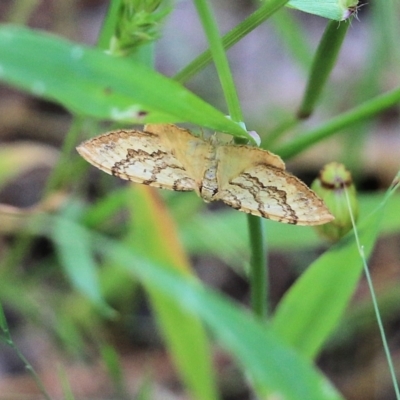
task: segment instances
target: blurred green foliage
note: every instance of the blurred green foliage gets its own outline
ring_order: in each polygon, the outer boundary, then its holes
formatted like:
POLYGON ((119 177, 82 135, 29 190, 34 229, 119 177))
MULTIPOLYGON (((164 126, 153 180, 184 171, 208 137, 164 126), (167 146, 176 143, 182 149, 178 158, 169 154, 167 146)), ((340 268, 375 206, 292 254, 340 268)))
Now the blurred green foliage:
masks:
MULTIPOLYGON (((210 400, 219 398, 211 357, 211 347, 205 324, 217 342, 228 351, 241 367, 259 396, 273 395, 288 399, 342 399, 340 395, 312 363, 340 322, 362 272, 362 265, 352 231, 313 262, 286 294, 269 322, 258 320, 239 304, 208 288, 195 277, 187 255, 210 255, 222 260, 243 276, 248 277, 251 248, 244 215, 232 210, 209 212, 193 194, 162 193, 140 186, 115 187, 115 178, 103 177, 97 188, 95 201, 89 201, 88 167, 72 152, 70 145, 64 147, 63 162, 68 173, 55 183, 42 201, 27 211, 5 206, 0 209, 0 232, 16 237, 15 245, 2 255, 0 267, 0 301, 39 325, 74 355, 84 354, 88 341, 102 354, 118 393, 122 396, 125 391, 117 355, 106 341, 106 323, 115 322, 134 312, 140 284, 145 288, 164 337, 182 378, 193 398, 210 400), (32 273, 19 268, 32 242, 44 236, 54 249, 32 273), (67 287, 47 283, 60 280, 68 283, 67 287), (60 195, 62 201, 50 201, 60 195)), ((98 48, 92 48, 28 28, 6 25, 0 26, 0 79, 7 84, 63 105, 78 119, 95 121, 94 136, 105 119, 125 123, 162 122, 188 122, 244 138, 248 136, 241 126, 226 118, 223 112, 196 96, 175 80, 165 77, 139 62, 132 53, 144 39, 151 42, 161 35, 159 20, 170 12, 169 6, 157 12, 157 1, 137 12, 132 2, 120 1, 112 4, 102 35, 98 48), (111 55, 103 53, 104 43, 109 43, 111 55), (145 35, 136 32, 144 27, 149 29, 145 35)), ((400 102, 400 88, 379 97, 380 80, 390 66, 398 62, 396 11, 399 5, 374 2, 369 18, 374 27, 371 45, 373 54, 360 76, 355 77, 357 91, 347 99, 354 111, 337 115, 332 124, 329 120, 311 131, 296 115, 284 110, 271 143, 282 141, 279 153, 288 158, 339 132, 361 143, 369 133, 368 126, 377 113, 400 102), (377 56, 388 61, 376 67, 377 56), (304 137, 297 130, 306 130, 304 137)), ((306 94, 307 116, 319 105, 334 114, 342 108, 343 88, 329 86, 327 80, 337 57, 324 64, 317 63, 330 51, 326 35, 311 67, 308 42, 290 15, 281 10, 274 22, 284 45, 303 68, 311 68, 306 94), (324 95, 327 89, 333 94, 328 98, 324 95)), ((386 194, 364 194, 359 196, 360 210, 359 232, 366 256, 372 252, 378 235, 400 231, 400 214, 394 185, 386 194)), ((269 251, 294 251, 326 246, 311 228, 290 226, 266 221, 269 251)), ((229 35, 230 45, 275 12, 264 4, 229 35)), ((19 157, 1 158, 1 185, 15 177, 15 171, 23 167, 19 157)), ((348 26, 335 30, 331 21, 325 32, 340 47, 348 26)), ((206 56, 177 77, 188 77, 206 63, 206 56)), ((0 328, 6 333, 7 323, 0 313, 0 328)), ((75 145, 75 133, 64 140, 75 145)), ((347 161, 358 154, 342 154, 347 161)), ((274 1, 274 7, 283 6, 285 1, 274 1)), ((263 143, 268 143, 268 132, 263 143)))

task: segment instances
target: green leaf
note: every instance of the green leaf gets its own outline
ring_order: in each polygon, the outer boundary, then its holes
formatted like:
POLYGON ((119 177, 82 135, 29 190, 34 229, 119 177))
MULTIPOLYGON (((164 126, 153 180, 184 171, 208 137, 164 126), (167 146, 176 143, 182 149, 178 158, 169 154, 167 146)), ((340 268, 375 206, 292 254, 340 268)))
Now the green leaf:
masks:
MULTIPOLYGON (((103 253, 112 258, 122 265, 146 285, 160 292, 189 316, 198 316, 209 326, 218 342, 229 351, 243 367, 247 374, 252 380, 260 395, 274 394, 286 399, 309 400, 337 399, 341 398, 324 378, 313 369, 311 365, 291 349, 284 345, 271 329, 252 317, 251 315, 218 294, 202 286, 197 280, 184 278, 178 274, 171 271, 169 267, 162 267, 143 258, 115 242, 101 238, 98 247, 103 253)), ((189 345, 193 347, 193 342, 188 338, 189 345)))
POLYGON ((35 95, 58 101, 70 110, 78 114, 130 123, 165 122, 189 122, 218 131, 227 132, 240 137, 248 138, 247 132, 238 124, 231 121, 222 113, 174 81, 129 59, 113 57, 98 49, 67 41, 49 34, 14 26, 5 26, 0 29, 0 79, 35 95))
MULTIPOLYGON (((316 355, 342 316, 359 280, 363 265, 352 230, 347 235, 314 262, 293 286, 279 304, 273 321, 274 329, 280 337, 307 357, 312 358, 316 355)), ((389 196, 388 194, 375 210, 357 226, 361 245, 367 259, 371 255, 379 230, 379 224, 381 220, 384 207, 389 196)), ((394 190, 388 193, 393 194, 394 190)))
POLYGON ((100 347, 101 352, 102 360, 107 370, 109 376, 113 384, 116 391, 121 399, 128 398, 127 394, 127 390, 125 388, 123 372, 122 366, 117 351, 110 345, 104 345, 100 347))
POLYGON ((9 330, 8 329, 7 322, 5 317, 3 308, 0 302, 0 329, 5 332, 9 330))
MULTIPOLYGON (((53 238, 63 267, 65 272, 76 289, 91 300, 105 315, 111 316, 115 313, 107 304, 104 299, 100 288, 97 270, 97 266, 91 250, 91 238, 87 231, 80 229, 78 225, 71 224, 67 224, 67 219, 61 218, 56 220, 54 225, 51 225, 53 230, 53 238)), ((68 212, 68 216, 71 217, 71 212, 68 212)))
POLYGON ((304 12, 317 15, 326 18, 341 21, 346 19, 356 11, 357 4, 359 3, 359 0, 289 0, 288 7, 295 8, 304 12))
MULTIPOLYGON (((216 400, 218 396, 212 366, 212 361, 210 345, 203 325, 197 316, 183 312, 179 305, 154 287, 145 283, 145 287, 149 295, 150 301, 166 343, 177 367, 187 386, 191 391, 193 398, 201 400, 216 400)), ((129 247, 133 247, 153 262, 159 261, 172 267, 188 279, 192 279, 193 273, 190 269, 189 263, 182 247, 176 231, 175 223, 164 205, 159 198, 159 193, 148 186, 138 185, 130 191, 129 203, 131 207, 132 225, 130 230, 132 234, 128 236, 126 241, 129 247)))
MULTIPOLYGON (((173 267, 153 262, 131 248, 88 230, 72 221, 57 217, 47 216, 45 225, 30 225, 32 232, 45 234, 52 240, 51 230, 47 227, 60 223, 69 232, 73 232, 79 237, 86 235, 93 237, 96 249, 108 259, 112 259, 142 282, 146 287, 163 295, 189 317, 197 317, 207 324, 218 342, 229 352, 243 368, 262 398, 271 393, 287 400, 336 400, 343 399, 325 378, 305 359, 281 341, 272 328, 257 320, 243 308, 217 293, 205 287, 196 279, 189 279, 181 274, 173 271, 173 267)), ((191 347, 195 347, 195 343, 188 337, 186 342, 189 352, 191 347)))
POLYGON ((66 400, 75 400, 69 380, 66 372, 63 366, 59 365, 58 367, 58 371, 59 379, 61 383, 63 398, 66 400))

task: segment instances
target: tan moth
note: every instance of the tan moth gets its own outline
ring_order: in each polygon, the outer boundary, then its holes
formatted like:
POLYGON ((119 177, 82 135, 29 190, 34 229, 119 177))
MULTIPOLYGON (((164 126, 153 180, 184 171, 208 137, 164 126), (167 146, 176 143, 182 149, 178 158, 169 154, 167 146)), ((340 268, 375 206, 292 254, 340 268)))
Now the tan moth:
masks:
POLYGON ((228 205, 241 211, 273 220, 291 224, 306 225, 317 225, 327 223, 333 219, 322 200, 299 179, 285 171, 285 165, 280 157, 268 151, 246 145, 218 144, 193 136, 189 131, 170 124, 152 124, 144 126, 144 131, 130 130, 118 130, 95 137, 81 144, 77 149, 80 155, 93 165, 109 174, 128 180, 160 188, 178 191, 194 191, 206 202, 221 200, 228 205))

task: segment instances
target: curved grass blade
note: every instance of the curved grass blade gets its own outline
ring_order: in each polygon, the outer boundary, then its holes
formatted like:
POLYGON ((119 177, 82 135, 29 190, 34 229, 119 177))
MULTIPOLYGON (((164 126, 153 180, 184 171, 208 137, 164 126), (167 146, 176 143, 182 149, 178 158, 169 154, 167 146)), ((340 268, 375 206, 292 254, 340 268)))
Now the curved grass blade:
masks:
POLYGON ((248 138, 247 132, 216 109, 173 80, 128 59, 111 56, 98 49, 71 42, 49 34, 14 26, 5 26, 0 29, 0 79, 9 84, 41 97, 57 101, 76 114, 130 123, 167 122, 189 122, 218 131, 227 132, 239 137, 248 138))

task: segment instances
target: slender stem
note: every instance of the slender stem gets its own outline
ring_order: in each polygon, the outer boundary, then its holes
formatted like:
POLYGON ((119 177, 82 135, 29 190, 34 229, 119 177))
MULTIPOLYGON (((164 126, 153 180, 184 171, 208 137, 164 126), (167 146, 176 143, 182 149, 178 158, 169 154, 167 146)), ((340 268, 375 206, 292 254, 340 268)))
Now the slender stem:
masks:
POLYGON ((369 288, 371 295, 373 305, 379 329, 384 350, 387 361, 395 392, 397 400, 400 400, 400 393, 397 381, 395 370, 387 341, 383 324, 379 311, 379 308, 374 290, 373 284, 371 276, 369 272, 368 266, 365 261, 365 257, 363 255, 363 248, 359 247, 360 253, 363 259, 364 267, 364 271, 369 288))
POLYGON ((70 383, 67 376, 65 369, 60 365, 58 368, 58 375, 60 379, 62 387, 62 391, 64 399, 65 400, 75 400, 70 383))
MULTIPOLYGON (((222 41, 219 34, 215 20, 207 0, 195 0, 196 7, 201 20, 210 46, 210 50, 214 61, 225 97, 230 115, 234 121, 241 122, 243 119, 239 101, 231 72, 222 41)), ((261 218, 248 215, 248 222, 250 238, 251 254, 251 277, 250 281, 252 304, 253 313, 261 318, 265 318, 267 310, 266 249, 261 218)))
POLYGON ((295 127, 299 124, 299 120, 294 117, 290 117, 292 118, 287 119, 281 123, 268 133, 268 136, 267 136, 263 139, 261 143, 261 147, 266 149, 270 148, 272 144, 273 144, 280 139, 291 129, 295 127))
POLYGON ((336 61, 342 44, 351 22, 338 25, 337 21, 330 21, 320 42, 314 58, 304 96, 300 107, 297 113, 298 117, 302 119, 307 118, 311 115, 319 99, 323 89, 336 61))
MULTIPOLYGON (((288 0, 270 0, 264 2, 256 11, 225 35, 222 38, 223 48, 228 49, 252 31, 288 2, 288 0)), ((175 75, 174 79, 182 83, 187 81, 205 67, 212 59, 211 50, 206 50, 183 69, 175 75)))
POLYGON ((309 71, 314 57, 314 53, 309 42, 303 39, 307 37, 307 32, 306 27, 296 15, 288 8, 283 7, 279 12, 275 13, 269 22, 277 33, 279 42, 283 44, 293 59, 294 62, 305 72, 309 71))
POLYGON ((30 372, 32 376, 43 395, 46 400, 51 400, 50 396, 46 390, 34 368, 20 351, 14 342, 11 336, 6 319, 5 318, 3 310, 0 304, 0 333, 2 332, 4 336, 0 336, 0 340, 3 340, 6 344, 12 348, 20 359, 25 365, 26 370, 30 372))
MULTIPOLYGON (((338 26, 337 21, 331 21, 328 25, 320 42, 312 63, 311 69, 303 99, 296 116, 284 122, 271 132, 262 143, 262 147, 268 148, 285 134, 287 133, 288 129, 292 128, 299 123, 300 119, 304 119, 310 116, 313 112, 335 63, 340 49, 350 23, 344 23, 338 26)), ((303 55, 302 59, 307 57, 303 55)))
POLYGON ((195 0, 194 2, 209 44, 213 60, 215 64, 224 95, 232 121, 243 122, 243 118, 237 93, 233 78, 228 61, 217 26, 214 16, 207 0, 195 0))
MULTIPOLYGON (((364 271, 371 295, 373 305, 383 345, 384 350, 388 364, 389 369, 393 384, 393 385, 397 400, 400 400, 400 393, 396 375, 389 347, 387 341, 383 324, 380 314, 379 308, 373 284, 372 280, 366 260, 364 252, 364 247, 361 245, 358 234, 347 189, 344 187, 348 207, 351 219, 353 230, 359 253, 363 263, 364 271)), ((392 189, 389 193, 391 193, 399 187, 399 173, 395 180, 392 189)))
POLYGON ((80 134, 83 123, 83 118, 75 116, 73 119, 72 124, 65 138, 61 151, 61 155, 59 160, 51 175, 47 181, 46 187, 44 191, 45 196, 54 190, 59 186, 63 184, 65 178, 69 177, 70 169, 69 170, 70 161, 70 157, 72 152, 75 147, 77 142, 78 136, 80 134))
POLYGON ((268 296, 269 290, 269 281, 267 271, 267 248, 266 244, 264 224, 261 218, 250 215, 248 217, 248 223, 250 238, 251 256, 250 265, 251 269, 250 274, 251 296, 251 304, 253 312, 255 315, 262 319, 266 318, 269 312, 268 296))
POLYGON ((12 340, 9 344, 19 357, 25 365, 26 370, 29 371, 36 383, 46 400, 51 400, 51 397, 48 393, 43 384, 40 378, 34 368, 20 351, 13 341, 12 340))
POLYGON ((114 0, 110 2, 109 7, 100 31, 97 42, 97 47, 105 50, 109 50, 111 46, 111 38, 113 37, 117 24, 120 10, 122 2, 122 0, 114 0))
POLYGON ((321 126, 305 134, 299 135, 289 143, 273 150, 285 159, 295 156, 312 145, 336 133, 341 129, 348 128, 352 125, 363 121, 392 106, 397 104, 400 100, 400 88, 396 89, 367 101, 347 112, 343 113, 338 116, 333 118, 329 121, 321 126))

